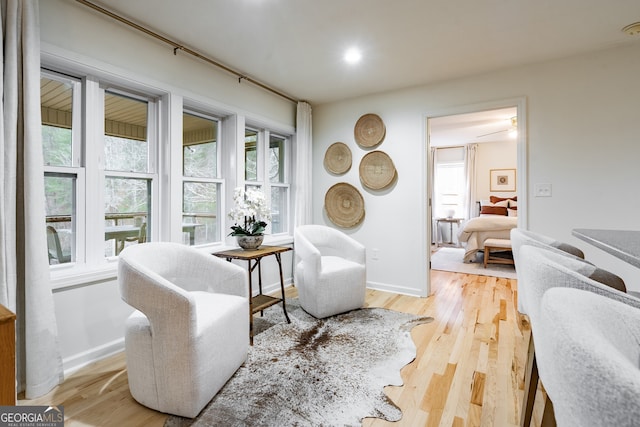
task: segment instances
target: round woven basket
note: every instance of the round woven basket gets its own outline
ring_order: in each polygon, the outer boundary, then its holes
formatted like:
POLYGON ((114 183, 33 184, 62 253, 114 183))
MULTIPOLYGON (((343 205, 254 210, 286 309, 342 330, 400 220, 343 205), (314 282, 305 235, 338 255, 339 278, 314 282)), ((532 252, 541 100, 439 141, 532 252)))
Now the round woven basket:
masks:
POLYGON ((341 142, 336 142, 327 149, 324 159, 324 167, 330 172, 336 174, 342 174, 346 172, 351 168, 352 162, 352 156, 351 151, 347 145, 341 142))
POLYGON ((372 147, 382 142, 385 136, 386 132, 385 126, 381 118, 375 114, 365 114, 358 119, 354 129, 354 136, 356 141, 360 146, 365 148, 372 147))
POLYGON ((333 185, 327 192, 325 196, 325 208, 328 216, 331 221, 338 226, 346 228, 353 227, 360 223, 364 218, 365 214, 364 203, 364 199, 358 190, 350 184, 344 182, 333 185))
POLYGON ((376 190, 382 189, 391 184, 396 176, 396 170, 392 160, 385 152, 379 151, 374 151, 365 155, 360 162, 359 171, 361 182, 368 188, 376 190))

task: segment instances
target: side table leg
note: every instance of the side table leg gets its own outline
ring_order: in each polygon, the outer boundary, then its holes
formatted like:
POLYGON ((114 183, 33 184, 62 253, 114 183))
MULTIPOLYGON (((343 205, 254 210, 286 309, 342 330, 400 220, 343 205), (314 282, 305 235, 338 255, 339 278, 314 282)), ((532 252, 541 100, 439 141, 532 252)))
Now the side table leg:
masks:
POLYGON ((253 346, 253 334, 254 330, 253 325, 253 307, 252 298, 253 300, 252 291, 252 275, 251 260, 248 260, 248 275, 249 293, 248 298, 249 296, 249 314, 250 318, 249 327, 250 327, 249 334, 250 345, 253 346))
POLYGON ((275 256, 278 264, 280 276, 281 292, 282 303, 283 311, 285 315, 287 322, 288 323, 292 323, 291 322, 286 309, 285 294, 284 286, 283 273, 281 262, 281 254, 276 252, 275 256))

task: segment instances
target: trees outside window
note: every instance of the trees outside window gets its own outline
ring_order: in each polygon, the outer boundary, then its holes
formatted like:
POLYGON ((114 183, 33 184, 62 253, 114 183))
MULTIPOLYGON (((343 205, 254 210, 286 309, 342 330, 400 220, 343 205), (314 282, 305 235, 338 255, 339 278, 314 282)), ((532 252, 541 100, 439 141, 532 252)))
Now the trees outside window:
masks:
POLYGON ((183 237, 186 244, 197 245, 221 241, 221 217, 219 209, 220 204, 222 180, 219 174, 219 154, 220 128, 219 119, 195 112, 183 112, 183 213, 183 237))
POLYGON ((266 199, 270 201, 272 218, 267 232, 271 234, 287 233, 289 229, 290 184, 289 179, 289 139, 268 130, 259 130, 249 128, 245 130, 245 186, 259 189, 264 192, 266 199))

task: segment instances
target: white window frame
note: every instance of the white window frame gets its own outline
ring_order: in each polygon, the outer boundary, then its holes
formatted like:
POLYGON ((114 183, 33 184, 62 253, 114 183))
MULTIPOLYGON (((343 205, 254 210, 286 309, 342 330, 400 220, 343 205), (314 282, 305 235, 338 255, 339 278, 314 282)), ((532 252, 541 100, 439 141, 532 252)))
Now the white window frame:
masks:
MULTIPOLYGON (((270 150, 271 135, 272 136, 282 139, 284 147, 284 163, 280 163, 283 171, 284 182, 271 182, 265 175, 265 182, 268 182, 268 191, 267 200, 271 200, 272 188, 286 188, 286 199, 285 203, 286 211, 284 214, 284 230, 276 234, 290 234, 291 214, 291 162, 290 158, 292 154, 291 143, 291 138, 280 134, 276 132, 265 131, 265 138, 267 151, 270 150)), ((269 164, 269 156, 265 155, 265 170, 268 170, 269 164)), ((271 225, 269 223, 269 231, 272 232, 271 225)))
MULTIPOLYGON (((291 185, 290 181, 291 173, 291 162, 292 150, 290 137, 278 132, 263 128, 262 129, 248 124, 244 128, 257 132, 257 139, 256 143, 257 155, 257 177, 256 181, 249 181, 244 178, 244 187, 256 187, 262 190, 267 201, 271 201, 271 196, 272 188, 287 188, 286 205, 285 225, 283 231, 275 234, 272 231, 272 224, 270 221, 265 233, 277 236, 291 235, 291 185), (283 165, 284 183, 272 183, 267 175, 269 168, 269 148, 271 136, 272 135, 284 140, 285 160, 283 165)), ((243 154, 245 147, 245 142, 243 139, 243 154)), ((246 176, 243 170, 243 178, 246 176)))
POLYGON ((72 221, 75 237, 72 241, 72 262, 50 266, 51 270, 63 270, 71 268, 76 264, 85 264, 85 241, 84 234, 86 219, 84 205, 84 197, 86 185, 85 176, 85 169, 82 161, 83 145, 83 129, 82 116, 83 106, 82 102, 83 96, 83 85, 81 79, 41 67, 41 76, 49 79, 72 84, 72 164, 68 166, 56 166, 44 165, 44 177, 53 174, 75 177, 74 200, 75 212, 72 221))
MULTIPOLYGON (((158 160, 159 146, 159 98, 149 95, 140 95, 138 91, 124 89, 106 84, 101 84, 99 88, 98 105, 100 124, 95 129, 100 132, 96 136, 100 152, 99 157, 99 191, 92 195, 97 200, 86 208, 100 223, 96 225, 96 229, 100 230, 103 237, 105 229, 105 214, 104 210, 105 198, 105 178, 141 179, 150 181, 150 193, 151 201, 147 221, 147 241, 157 240, 158 236, 159 220, 158 216, 159 210, 158 160), (147 172, 134 172, 106 170, 104 158, 104 137, 105 133, 104 124, 105 113, 104 109, 106 92, 142 101, 147 103, 147 126, 148 162, 147 172)), ((104 259, 103 246, 95 244, 96 250, 95 257, 104 259)), ((112 263, 119 257, 115 256, 105 258, 112 263)))
POLYGON ((213 242, 209 242, 199 245, 194 245, 197 247, 203 247, 215 245, 221 245, 225 239, 225 222, 223 219, 224 192, 225 180, 222 174, 222 165, 223 159, 222 155, 223 137, 223 120, 216 115, 205 113, 189 107, 185 105, 181 117, 185 114, 196 116, 208 120, 217 121, 217 132, 216 141, 217 145, 216 152, 216 160, 217 164, 216 171, 216 175, 214 178, 196 177, 188 177, 184 175, 183 145, 181 139, 181 163, 181 203, 180 216, 183 217, 184 195, 184 185, 186 182, 207 183, 217 184, 218 199, 216 217, 217 226, 219 230, 219 240, 213 242))

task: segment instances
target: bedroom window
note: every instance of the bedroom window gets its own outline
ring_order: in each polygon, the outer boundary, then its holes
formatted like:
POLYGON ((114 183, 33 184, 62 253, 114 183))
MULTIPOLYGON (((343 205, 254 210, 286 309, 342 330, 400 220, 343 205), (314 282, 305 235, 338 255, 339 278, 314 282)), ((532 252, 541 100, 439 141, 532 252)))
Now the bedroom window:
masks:
POLYGON ((436 165, 434 183, 435 207, 434 214, 438 217, 451 217, 460 218, 464 216, 463 211, 463 200, 465 189, 464 162, 444 162, 436 165))

